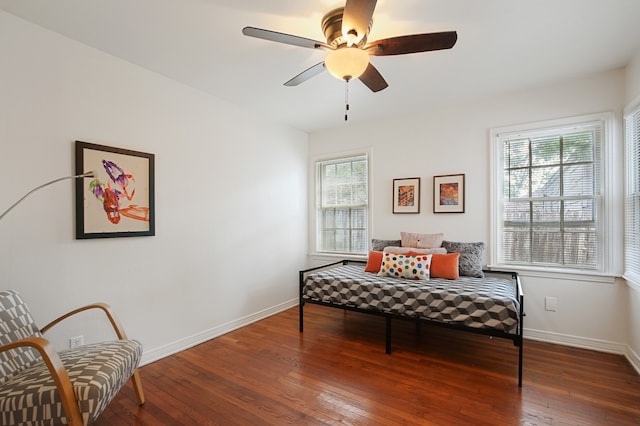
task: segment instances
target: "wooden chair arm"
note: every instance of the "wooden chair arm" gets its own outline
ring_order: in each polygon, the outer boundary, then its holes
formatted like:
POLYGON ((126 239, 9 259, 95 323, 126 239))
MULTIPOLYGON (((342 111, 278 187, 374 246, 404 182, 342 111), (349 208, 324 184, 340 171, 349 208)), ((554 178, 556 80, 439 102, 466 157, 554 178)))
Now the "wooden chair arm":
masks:
MULTIPOLYGON (((81 312, 93 309, 98 309, 103 311, 109 320, 119 340, 124 340, 128 338, 119 320, 113 311, 110 305, 103 303, 95 303, 81 307, 67 313, 55 319, 40 329, 41 332, 44 333, 65 319, 81 312)), ((140 405, 143 405, 145 401, 144 393, 137 368, 131 379, 133 383, 138 400, 140 405)))
POLYGON ((41 355, 55 383, 58 390, 66 417, 69 425, 74 426, 79 426, 83 425, 82 417, 74 394, 72 385, 66 370, 52 344, 46 339, 39 337, 30 337, 0 346, 0 352, 2 352, 23 347, 31 347, 36 349, 41 355))
POLYGON ((119 340, 127 339, 124 329, 110 306, 110 305, 103 303, 96 303, 84 306, 69 312, 52 321, 40 329, 42 333, 44 333, 51 328, 65 319, 84 311, 92 309, 100 309, 105 313, 111 324, 119 340))

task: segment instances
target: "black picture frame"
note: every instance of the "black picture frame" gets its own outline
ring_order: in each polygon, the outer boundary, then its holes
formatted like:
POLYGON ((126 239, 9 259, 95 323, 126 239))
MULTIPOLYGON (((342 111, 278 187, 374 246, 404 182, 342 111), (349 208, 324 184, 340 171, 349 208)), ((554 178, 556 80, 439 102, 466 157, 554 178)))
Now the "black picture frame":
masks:
POLYGON ((155 236, 155 187, 154 183, 155 165, 155 158, 154 154, 84 142, 75 141, 75 161, 76 175, 91 171, 95 173, 95 177, 76 180, 75 200, 76 206, 76 239, 151 236, 155 236))
POLYGON ((433 191, 434 195, 433 204, 433 213, 465 213, 465 174, 453 174, 448 175, 434 176, 433 181, 433 191))
POLYGON ((416 214, 420 213, 420 177, 413 177, 411 178, 407 178, 393 179, 393 206, 392 210, 393 214, 416 214))

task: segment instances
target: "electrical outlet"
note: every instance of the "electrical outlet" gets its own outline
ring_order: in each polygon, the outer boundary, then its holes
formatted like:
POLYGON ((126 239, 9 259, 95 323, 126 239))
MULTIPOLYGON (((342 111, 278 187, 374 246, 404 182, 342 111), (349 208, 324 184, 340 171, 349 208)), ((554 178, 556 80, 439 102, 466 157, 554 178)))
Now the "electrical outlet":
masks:
POLYGON ((77 348, 83 345, 83 336, 78 336, 69 339, 69 347, 70 349, 77 348))
POLYGON ((557 298, 555 297, 551 297, 547 296, 546 298, 545 296, 545 310, 554 312, 557 311, 557 298))

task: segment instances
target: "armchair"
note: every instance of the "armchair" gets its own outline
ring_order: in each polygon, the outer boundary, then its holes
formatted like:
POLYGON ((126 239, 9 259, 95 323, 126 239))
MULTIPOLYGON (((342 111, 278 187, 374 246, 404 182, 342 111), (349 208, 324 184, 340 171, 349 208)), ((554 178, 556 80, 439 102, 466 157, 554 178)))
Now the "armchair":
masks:
POLYGON ((0 425, 66 424, 74 426, 87 425, 95 421, 126 382, 131 379, 140 405, 144 404, 144 394, 137 369, 142 355, 142 346, 138 341, 128 339, 121 325, 109 306, 101 303, 89 305, 70 312, 56 319, 39 330, 27 306, 18 293, 12 290, 0 291, 0 425), (45 332, 65 319, 76 314, 91 309, 98 309, 105 312, 119 340, 90 344, 58 352, 44 336, 45 332))

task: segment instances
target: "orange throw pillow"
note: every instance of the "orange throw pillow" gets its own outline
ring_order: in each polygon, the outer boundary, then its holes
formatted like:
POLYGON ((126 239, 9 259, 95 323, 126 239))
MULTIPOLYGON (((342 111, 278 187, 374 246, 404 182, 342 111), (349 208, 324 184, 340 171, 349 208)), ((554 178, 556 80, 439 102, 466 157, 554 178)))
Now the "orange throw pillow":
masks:
POLYGON ((430 274, 432 278, 459 279, 459 259, 460 253, 456 252, 455 253, 441 254, 433 254, 431 262, 431 270, 430 274))
POLYGON ((383 252, 379 251, 370 251, 369 254, 367 264, 365 268, 365 272, 369 272, 378 273, 381 267, 383 256, 383 252))

